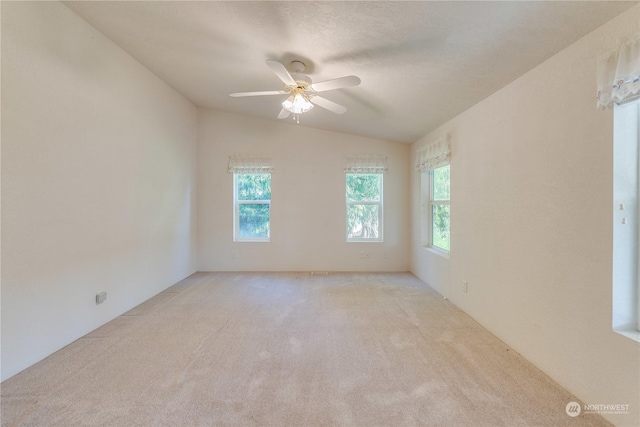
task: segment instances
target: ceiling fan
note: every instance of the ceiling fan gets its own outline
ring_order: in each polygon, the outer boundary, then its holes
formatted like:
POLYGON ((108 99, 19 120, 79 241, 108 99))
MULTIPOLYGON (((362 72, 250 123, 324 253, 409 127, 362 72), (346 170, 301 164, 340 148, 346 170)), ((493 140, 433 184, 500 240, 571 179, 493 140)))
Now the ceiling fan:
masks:
POLYGON ((299 115, 312 109, 314 104, 337 114, 342 114, 347 111, 346 107, 317 95, 321 92, 360 85, 361 79, 355 76, 347 76, 317 83, 313 83, 309 76, 302 74, 306 66, 302 61, 291 61, 291 68, 294 74, 290 74, 282 63, 272 60, 267 60, 266 63, 284 84, 284 88, 280 90, 253 92, 230 93, 231 97, 261 96, 268 95, 289 95, 282 105, 278 118, 285 119, 293 113, 293 117, 299 124, 299 115))

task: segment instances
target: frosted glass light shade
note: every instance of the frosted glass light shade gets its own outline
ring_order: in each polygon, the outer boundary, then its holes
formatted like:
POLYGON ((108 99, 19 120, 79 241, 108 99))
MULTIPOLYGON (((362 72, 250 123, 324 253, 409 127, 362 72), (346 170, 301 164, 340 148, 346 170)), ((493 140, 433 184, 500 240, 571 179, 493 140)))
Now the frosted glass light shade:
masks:
POLYGON ((286 100, 282 103, 283 108, 295 114, 300 114, 308 111, 313 108, 313 104, 309 102, 307 98, 303 95, 299 93, 291 96, 286 100))

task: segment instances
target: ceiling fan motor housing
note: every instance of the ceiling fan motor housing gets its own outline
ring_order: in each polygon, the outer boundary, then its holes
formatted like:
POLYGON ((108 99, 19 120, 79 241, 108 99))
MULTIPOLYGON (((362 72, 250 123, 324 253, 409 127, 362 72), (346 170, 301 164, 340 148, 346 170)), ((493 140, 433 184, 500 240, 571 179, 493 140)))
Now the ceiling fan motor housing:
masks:
POLYGON ((306 75, 302 74, 292 74, 293 79, 295 80, 298 85, 299 88, 306 89, 312 84, 312 81, 310 77, 306 75))

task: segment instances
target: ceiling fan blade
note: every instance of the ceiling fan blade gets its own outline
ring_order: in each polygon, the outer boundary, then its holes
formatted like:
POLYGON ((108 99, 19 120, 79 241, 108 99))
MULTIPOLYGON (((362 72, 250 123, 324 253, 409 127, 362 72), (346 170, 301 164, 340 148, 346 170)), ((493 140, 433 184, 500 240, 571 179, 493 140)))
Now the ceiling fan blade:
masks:
POLYGON ((228 96, 235 97, 241 97, 254 96, 275 95, 285 94, 288 92, 282 91, 260 91, 256 92, 247 92, 233 93, 228 96))
POLYGON ((347 111, 346 107, 345 107, 327 99, 319 96, 315 96, 310 98, 310 102, 326 109, 337 114, 343 114, 347 111))
POLYGON ((312 84, 310 88, 317 92, 327 91, 337 89, 348 87, 356 86, 361 83, 361 79, 356 76, 347 76, 339 78, 325 81, 312 84))
POLYGON ((280 119, 284 119, 288 117, 289 117, 290 113, 291 112, 285 109, 283 107, 278 115, 279 120, 280 119))
POLYGON ((272 69, 279 79, 287 85, 293 87, 298 87, 296 82, 287 70, 284 65, 279 62, 272 60, 266 60, 266 64, 272 69))

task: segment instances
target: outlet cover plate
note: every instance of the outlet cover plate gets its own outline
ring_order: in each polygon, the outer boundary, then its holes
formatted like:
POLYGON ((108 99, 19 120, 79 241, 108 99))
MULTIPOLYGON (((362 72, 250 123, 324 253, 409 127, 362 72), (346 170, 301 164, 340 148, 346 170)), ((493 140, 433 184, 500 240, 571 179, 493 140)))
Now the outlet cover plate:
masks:
POLYGON ((101 292, 97 294, 96 295, 96 304, 100 304, 104 302, 105 301, 107 297, 107 293, 105 292, 101 292))

